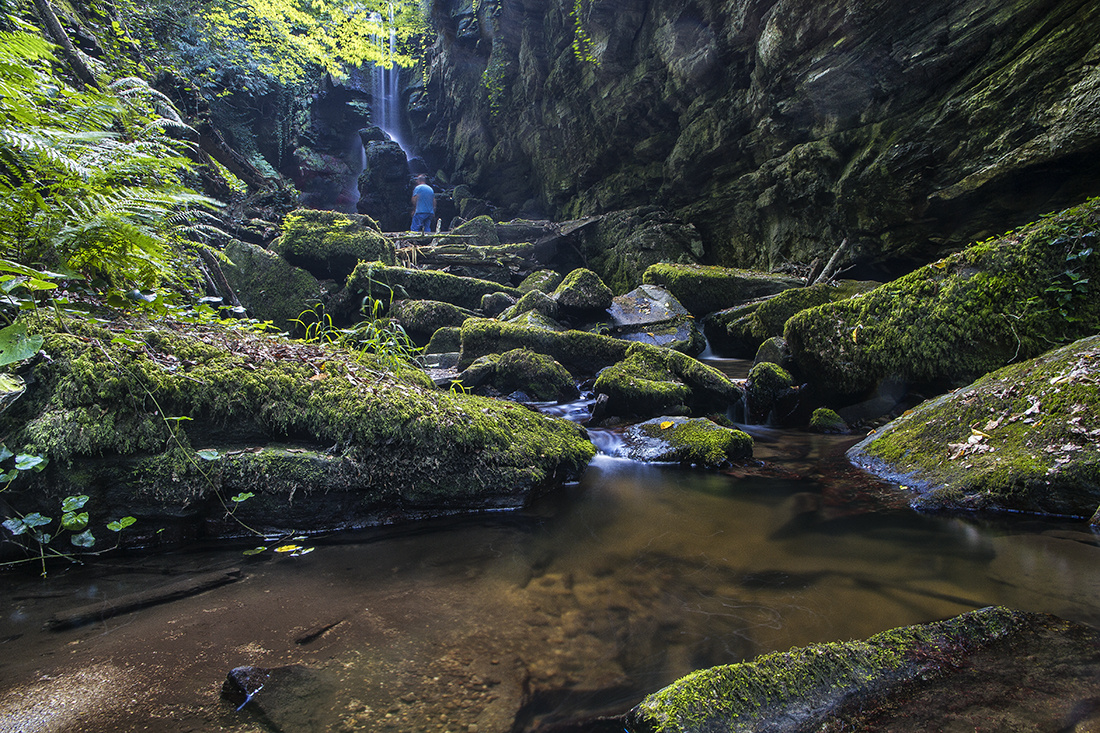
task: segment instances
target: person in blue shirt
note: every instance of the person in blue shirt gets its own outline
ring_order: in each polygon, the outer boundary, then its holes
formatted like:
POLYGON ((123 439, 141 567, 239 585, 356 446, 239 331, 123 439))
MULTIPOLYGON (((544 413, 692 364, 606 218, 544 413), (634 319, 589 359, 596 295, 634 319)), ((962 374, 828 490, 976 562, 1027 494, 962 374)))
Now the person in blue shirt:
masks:
POLYGON ((427 183, 427 176, 423 174, 417 176, 417 184, 412 194, 413 214, 410 230, 414 232, 431 233, 434 216, 434 208, 435 192, 427 183))

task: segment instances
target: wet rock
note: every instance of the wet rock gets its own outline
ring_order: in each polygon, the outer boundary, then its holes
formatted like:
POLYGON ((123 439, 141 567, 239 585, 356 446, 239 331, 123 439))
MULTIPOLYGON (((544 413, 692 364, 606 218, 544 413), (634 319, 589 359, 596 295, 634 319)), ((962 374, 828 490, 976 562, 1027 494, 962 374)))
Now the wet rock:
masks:
POLYGON ((699 317, 789 289, 801 287, 803 283, 800 279, 780 276, 767 273, 710 266, 692 265, 658 264, 650 267, 644 272, 643 283, 659 285, 671 292, 690 313, 699 317))
POLYGON ((676 416, 663 416, 628 427, 623 436, 622 456, 633 460, 652 462, 675 462, 709 468, 716 468, 734 461, 752 457, 753 439, 742 431, 721 426, 707 419, 676 416))
POLYGON ((769 362, 763 362, 753 366, 750 370, 745 386, 745 400, 750 422, 760 424, 772 422, 778 423, 783 414, 793 392, 794 382, 790 373, 777 365, 769 362))
POLYGON ((853 447, 847 457, 861 468, 908 487, 915 507, 930 509, 1033 512, 1091 517, 1100 502, 1100 405, 1095 384, 1100 376, 1100 336, 1092 336, 1028 361, 994 371, 966 388, 923 403, 853 447))
POLYGON ((359 261, 380 261, 392 266, 395 261, 394 245, 381 235, 370 220, 337 212, 300 209, 287 215, 283 223, 283 233, 272 245, 272 249, 293 265, 305 269, 319 279, 331 279, 343 282, 351 273, 359 261))
POLYGON ((583 268, 579 268, 569 273, 550 295, 564 312, 574 317, 583 317, 596 313, 602 314, 612 303, 613 295, 611 291, 593 271, 583 268))
POLYGON ((560 316, 560 308, 556 300, 538 290, 531 290, 523 295, 513 306, 499 316, 505 320, 512 320, 526 313, 534 312, 554 321, 560 316))
POLYGON ((1100 242, 1100 198, 1041 220, 1003 236, 974 245, 855 298, 803 311, 788 320, 784 335, 802 375, 820 391, 858 399, 890 377, 900 379, 913 387, 937 393, 966 384, 1012 361, 1033 358, 1054 345, 1100 331, 1100 301, 1089 283, 1100 282, 1100 258, 1092 252, 1100 242))
POLYGON ((991 726, 995 729, 1069 730, 1090 716, 1100 662, 1096 653, 1100 639, 1098 631, 1054 617, 990 607, 935 623, 894 629, 861 641, 820 644, 762 656, 750 662, 698 670, 645 699, 626 716, 627 730, 701 732, 719 730, 851 730, 908 731, 939 729, 947 719, 964 728, 991 726))
POLYGON ((700 354, 704 350, 706 343, 689 312, 666 289, 653 285, 642 285, 628 293, 614 298, 609 310, 611 334, 626 340, 675 349, 693 356, 700 354))
POLYGON ((369 141, 365 146, 365 166, 357 181, 360 195, 356 208, 359 213, 368 215, 377 221, 385 232, 406 231, 410 223, 409 213, 411 192, 410 177, 407 156, 397 142, 387 141, 369 141))
POLYGON ((607 400, 601 407, 602 414, 621 417, 637 416, 643 417, 680 412, 686 414, 703 414, 724 413, 728 407, 741 399, 741 390, 720 372, 684 354, 672 350, 636 343, 630 346, 623 360, 603 370, 592 387, 597 396, 606 395, 607 400))
POLYGON ((837 413, 827 408, 817 408, 812 414, 809 426, 811 431, 827 434, 846 434, 850 432, 849 426, 837 413))
POLYGON ((498 292, 496 293, 487 294, 482 297, 480 310, 488 317, 496 317, 517 303, 517 297, 504 293, 498 292))
POLYGON ((553 270, 538 270, 528 275, 518 287, 518 290, 525 294, 531 291, 537 291, 547 294, 551 293, 561 282, 564 279, 562 275, 553 270))
POLYGON ((231 262, 221 264, 227 280, 250 316, 259 320, 269 320, 279 328, 290 330, 295 326, 290 322, 323 298, 322 288, 318 280, 304 270, 293 266, 280 256, 259 246, 231 240, 226 246, 225 253, 231 262))
POLYGON ((766 362, 775 364, 788 371, 792 368, 792 361, 790 353, 785 340, 781 337, 773 337, 763 342, 757 350, 754 358, 753 365, 766 362))
POLYGON ((280 730, 314 730, 323 726, 330 706, 335 702, 337 678, 332 673, 308 668, 300 665, 270 668, 247 666, 235 668, 228 673, 222 687, 222 697, 238 708, 237 713, 244 718, 258 718, 260 722, 280 730))

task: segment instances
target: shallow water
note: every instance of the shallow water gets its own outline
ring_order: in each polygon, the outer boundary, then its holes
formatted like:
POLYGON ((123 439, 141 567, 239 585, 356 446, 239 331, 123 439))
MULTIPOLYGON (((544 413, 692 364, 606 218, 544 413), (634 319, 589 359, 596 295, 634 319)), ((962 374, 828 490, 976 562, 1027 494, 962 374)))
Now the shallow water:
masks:
POLYGON ((1031 521, 982 522, 917 515, 888 498, 897 493, 848 467, 841 454, 855 440, 754 428, 759 464, 721 474, 597 457, 580 484, 564 487, 526 511, 420 524, 320 539, 308 555, 243 557, 240 548, 196 547, 175 554, 109 559, 84 568, 58 568, 47 580, 11 573, 0 576, 0 731, 199 730, 281 730, 508 731, 518 716, 522 730, 547 730, 564 721, 622 710, 692 669, 749 659, 761 653, 821 641, 861 638, 900 625, 924 622, 996 603, 1100 625, 1100 548, 1082 524, 1031 521), (184 574, 241 567, 242 580, 197 595, 64 632, 42 627, 52 613, 176 580, 184 574), (305 664, 309 680, 281 707, 275 691, 261 690, 266 718, 255 703, 239 711, 219 697, 220 685, 229 669, 243 665, 273 666, 305 664))

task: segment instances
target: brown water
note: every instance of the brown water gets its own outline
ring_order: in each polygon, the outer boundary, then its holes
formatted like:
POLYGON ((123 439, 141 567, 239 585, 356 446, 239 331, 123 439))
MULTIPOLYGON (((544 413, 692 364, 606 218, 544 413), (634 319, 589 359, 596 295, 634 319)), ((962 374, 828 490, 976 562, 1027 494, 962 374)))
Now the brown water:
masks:
POLYGON ((854 440, 756 429, 758 465, 730 473, 706 473, 598 457, 579 485, 567 486, 528 511, 378 530, 320 540, 302 557, 242 556, 239 548, 196 547, 178 554, 110 559, 82 568, 58 568, 46 580, 10 573, 0 576, 0 731, 473 731, 548 730, 558 723, 600 713, 619 712, 690 670, 820 641, 860 638, 897 626, 934 620, 993 603, 1052 613, 1100 627, 1100 546, 1083 525, 1022 519, 995 524, 917 515, 888 500, 883 486, 848 468, 841 453, 854 440), (42 625, 52 613, 176 580, 184 574, 240 566, 242 580, 204 593, 68 631, 46 631, 42 625), (231 667, 304 664, 307 675, 288 701, 285 690, 262 691, 268 718, 253 704, 238 712, 219 697, 220 684, 231 667))

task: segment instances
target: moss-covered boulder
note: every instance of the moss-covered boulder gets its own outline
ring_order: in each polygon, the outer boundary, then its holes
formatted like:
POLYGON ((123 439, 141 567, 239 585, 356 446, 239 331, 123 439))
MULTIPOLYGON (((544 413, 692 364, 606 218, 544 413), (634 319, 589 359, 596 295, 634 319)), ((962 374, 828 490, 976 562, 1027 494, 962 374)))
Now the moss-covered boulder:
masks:
POLYGON ((480 309, 485 316, 492 317, 496 317, 517 303, 517 297, 501 292, 496 292, 482 296, 480 309))
POLYGON ((459 327, 445 327, 437 330, 432 334, 428 344, 425 348, 425 353, 430 354, 455 353, 459 351, 461 347, 461 331, 459 327))
POLYGON ((546 331, 563 332, 570 329, 551 318, 535 310, 531 310, 514 317, 507 319, 507 323, 520 327, 546 331))
POLYGON ((448 303, 432 300, 399 300, 392 303, 390 309, 390 316, 398 321, 407 332, 415 336, 429 337, 442 327, 459 327, 467 318, 476 316, 473 312, 448 303))
POLYGON ((500 319, 511 320, 523 314, 534 311, 549 319, 556 320, 560 314, 560 308, 557 301, 553 299, 548 295, 538 290, 533 290, 524 294, 514 305, 500 314, 500 319))
POLYGON ((775 363, 761 362, 751 367, 745 386, 745 400, 750 422, 759 423, 776 422, 776 412, 790 395, 794 386, 794 381, 790 373, 775 363))
POLYGON ((630 426, 623 434, 624 441, 620 452, 622 456, 633 460, 649 462, 673 462, 710 468, 717 468, 752 456, 753 439, 742 431, 721 426, 708 419, 676 416, 663 416, 630 426))
POLYGON ((999 369, 965 388, 925 403, 884 427, 850 450, 849 458, 863 469, 904 485, 918 508, 1048 513, 1090 517, 1100 503, 1100 336, 1093 336, 1026 362, 999 369))
POLYGON ((488 354, 501 353, 519 348, 526 348, 551 357, 575 375, 592 375, 604 367, 617 362, 624 358, 630 345, 620 340, 588 332, 574 330, 558 331, 487 319, 469 319, 461 326, 462 344, 460 367, 465 368, 477 358, 488 354))
POLYGON ((499 355, 493 354, 478 358, 459 376, 459 381, 468 389, 489 386, 499 394, 508 395, 519 393, 530 401, 543 402, 553 402, 575 399, 579 393, 575 380, 563 366, 548 356, 523 348, 511 350, 499 355))
POLYGON ((1041 220, 999 238, 984 241, 855 298, 802 311, 789 320, 784 333, 795 360, 806 379, 822 391, 861 395, 891 376, 936 391, 963 385, 1012 361, 1031 358, 1056 345, 1100 331, 1100 198, 1085 204, 1041 220))
POLYGON ((564 312, 579 317, 601 313, 612 305, 613 293, 593 271, 583 268, 579 268, 569 273, 549 297, 555 300, 564 312))
POLYGON ((817 408, 812 414, 809 425, 809 429, 814 432, 826 434, 846 434, 850 432, 849 426, 839 414, 832 410, 827 408, 817 408))
POLYGON ((669 291, 694 315, 698 317, 793 288, 801 287, 804 283, 800 279, 747 270, 709 266, 677 264, 655 264, 646 269, 643 278, 645 284, 660 285, 669 291))
POLYGON ((395 521, 415 517, 521 505, 562 478, 578 475, 594 452, 581 427, 510 404, 436 390, 423 372, 409 368, 392 373, 368 355, 355 355, 327 345, 288 341, 228 328, 171 322, 98 324, 70 320, 60 332, 51 318, 28 324, 44 338, 43 349, 50 357, 31 366, 28 392, 0 416, 0 427, 9 448, 48 457, 49 468, 5 492, 3 500, 18 511, 53 510, 61 496, 87 493, 93 524, 129 514, 140 520, 128 533, 139 540, 150 540, 164 527, 185 535, 206 532, 241 534, 244 530, 226 517, 225 504, 241 491, 255 495, 235 508, 235 518, 260 531, 304 530, 317 531, 395 521))
POLYGON ((620 417, 650 417, 678 412, 690 414, 708 414, 724 412, 733 404, 741 400, 741 390, 719 371, 677 351, 638 343, 631 345, 623 360, 601 371, 592 389, 599 396, 606 396, 601 409, 602 415, 620 417))
POLYGON ((864 640, 819 644, 763 655, 751 661, 696 671, 644 699, 624 719, 625 730, 634 733, 710 733, 736 731, 944 730, 944 721, 956 722, 960 730, 981 729, 992 722, 994 729, 1063 730, 1073 702, 1093 695, 1100 666, 1095 655, 1100 632, 1052 616, 988 607, 942 621, 890 630, 864 640))
POLYGON ((295 326, 291 321, 321 301, 324 295, 319 281, 305 270, 291 265, 284 259, 266 249, 255 245, 233 240, 226 245, 225 252, 231 263, 222 263, 222 269, 228 282, 251 317, 264 321, 270 321, 279 329, 290 330, 295 326))
POLYGON ((525 293, 535 290, 547 294, 551 293, 561 282, 564 278, 561 274, 553 270, 545 269, 533 272, 524 279, 517 288, 522 292, 525 293))
POLYGON ((757 350, 753 361, 754 365, 757 364, 767 362, 773 363, 789 371, 791 364, 791 356, 785 340, 782 337, 778 336, 769 339, 762 343, 757 350))
POLYGON ((287 215, 283 222, 282 235, 272 243, 272 249, 292 264, 306 270, 319 279, 334 279, 343 283, 360 261, 381 261, 388 265, 395 265, 395 250, 393 244, 380 234, 373 222, 368 217, 351 215, 330 211, 299 209, 287 215))
POLYGON ((363 262, 357 266, 347 281, 347 290, 357 297, 372 297, 388 302, 392 292, 394 299, 433 300, 446 302, 467 309, 474 310, 479 309, 483 295, 500 292, 519 297, 519 291, 496 282, 453 275, 448 273, 399 267, 390 267, 378 262, 363 262))
POLYGON ((837 283, 821 283, 803 288, 791 288, 759 302, 710 314, 704 320, 704 331, 708 341, 714 350, 727 356, 738 358, 752 358, 762 343, 768 339, 782 335, 786 321, 795 314, 808 308, 846 299, 878 287, 879 282, 843 280, 837 283))
POLYGON ((501 242, 497 234, 496 223, 489 215, 481 215, 471 219, 452 229, 451 234, 465 236, 467 243, 478 246, 499 246, 501 242))

